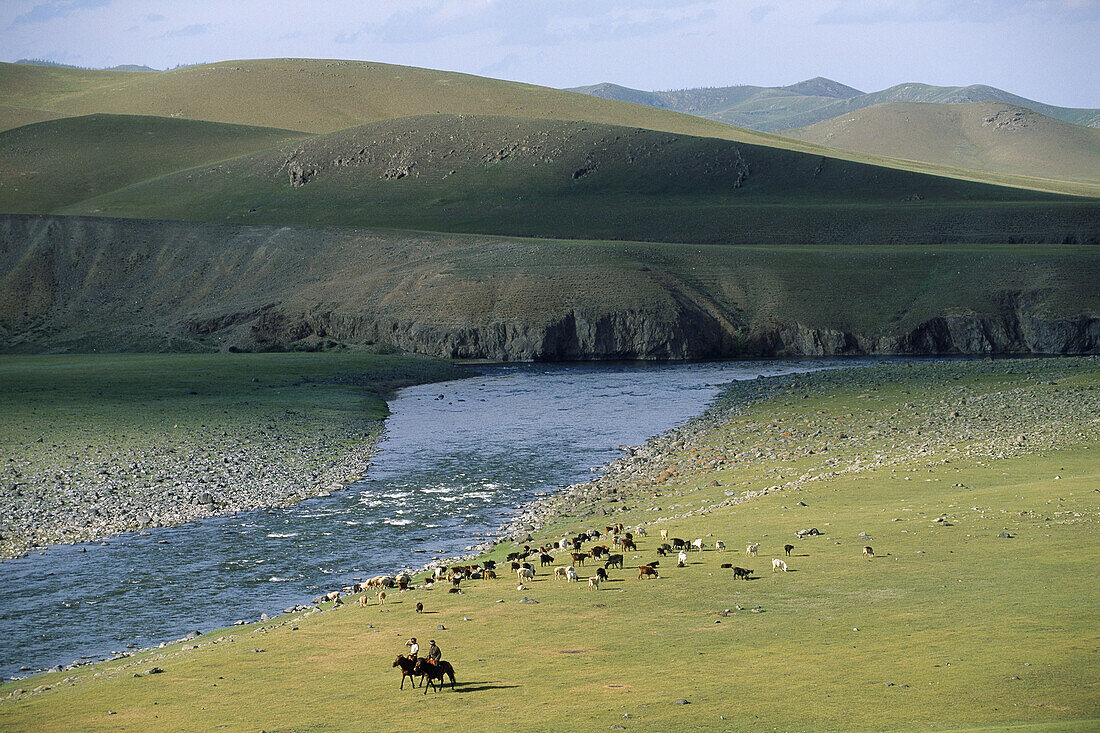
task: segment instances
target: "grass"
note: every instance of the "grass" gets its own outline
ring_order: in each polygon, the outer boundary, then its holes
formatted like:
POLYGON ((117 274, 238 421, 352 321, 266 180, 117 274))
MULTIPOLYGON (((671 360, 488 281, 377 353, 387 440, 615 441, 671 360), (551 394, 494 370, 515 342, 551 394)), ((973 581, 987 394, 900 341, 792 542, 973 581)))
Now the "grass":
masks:
POLYGON ((47 212, 69 203, 104 194, 146 179, 303 139, 306 135, 293 131, 154 117, 93 115, 43 122, 0 133, 0 211, 47 212))
POLYGON ((405 118, 358 127, 191 170, 169 174, 69 203, 37 206, 30 197, 16 211, 217 222, 375 227, 540 237, 738 244, 807 244, 1021 242, 1090 242, 1096 239, 1097 200, 1057 196, 841 161, 770 147, 587 123, 443 115, 405 118))
POLYGON ((0 130, 37 118, 105 114, 172 117, 322 133, 400 117, 437 114, 498 115, 525 118, 591 122, 755 144, 881 166, 1013 186, 1097 197, 1097 187, 1084 184, 978 172, 837 150, 677 112, 532 85, 448 72, 360 61, 301 59, 265 59, 230 61, 152 73, 93 71, 0 63, 0 89, 6 100, 0 111, 0 130))
MULTIPOLYGON (((629 522, 691 512, 726 499, 728 491, 787 486, 764 497, 652 525, 639 556, 652 557, 658 526, 677 536, 725 539, 731 551, 694 553, 684 570, 663 565, 661 580, 642 582, 620 571, 596 593, 540 575, 525 593, 509 579, 468 583, 459 597, 436 590, 392 594, 385 608, 356 606, 210 633, 196 644, 0 686, 0 696, 41 686, 0 702, 0 725, 14 732, 64 724, 84 730, 260 728, 277 731, 333 731, 385 723, 389 730, 420 730, 431 721, 454 720, 477 730, 635 729, 640 730, 1091 730, 1100 722, 1096 665, 1097 589, 1091 569, 1097 562, 1097 427, 1088 414, 1100 381, 1095 362, 879 366, 861 375, 795 378, 724 418, 682 447, 669 438, 670 458, 622 486, 633 508, 615 516, 629 522), (459 693, 400 690, 391 662, 409 635, 437 639, 458 673, 459 693), (824 536, 796 541, 788 573, 767 573, 768 559, 807 525, 822 528, 824 536), (961 408, 967 439, 938 444, 936 436, 962 430, 941 414, 950 404, 961 408), (1002 450, 999 433, 1021 426, 1033 442, 1027 450, 1002 450), (759 581, 733 581, 722 561, 756 568, 759 581), (756 561, 739 551, 750 540, 764 543, 756 561), (838 466, 849 468, 803 482, 797 476, 838 466), (885 456, 861 469, 850 464, 877 451, 885 456), (873 562, 859 557, 864 543, 876 547, 873 562), (718 452, 726 457, 722 468, 707 467, 718 452), (418 617, 411 608, 419 599, 429 613, 418 617), (524 594, 539 601, 536 606, 516 603, 524 594), (140 674, 156 664, 165 674, 140 674)), ((606 523, 606 518, 566 518, 534 539, 606 523)))
POLYGON ((866 108, 784 134, 799 139, 866 153, 1003 174, 1078 181, 1095 184, 1100 182, 1100 129, 1078 126, 1007 104, 996 102, 945 105, 941 104, 896 102, 866 108))

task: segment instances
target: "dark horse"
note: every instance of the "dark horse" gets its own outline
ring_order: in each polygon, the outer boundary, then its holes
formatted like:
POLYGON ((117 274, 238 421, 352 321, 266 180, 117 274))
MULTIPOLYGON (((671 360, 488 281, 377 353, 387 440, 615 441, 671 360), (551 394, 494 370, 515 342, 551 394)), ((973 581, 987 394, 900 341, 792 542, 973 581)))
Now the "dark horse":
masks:
POLYGON ((438 693, 444 682, 444 675, 449 676, 453 691, 455 688, 455 674, 452 666, 449 662, 442 660, 435 664, 431 664, 427 660, 421 659, 416 662, 416 664, 411 674, 420 675, 428 681, 423 694, 427 694, 428 689, 437 680, 436 687, 438 693))
POLYGON ((402 673, 401 684, 399 689, 403 689, 404 678, 408 677, 412 680, 414 688, 417 686, 414 676, 420 673, 415 668, 418 662, 399 654, 393 662, 393 667, 400 667, 402 673))

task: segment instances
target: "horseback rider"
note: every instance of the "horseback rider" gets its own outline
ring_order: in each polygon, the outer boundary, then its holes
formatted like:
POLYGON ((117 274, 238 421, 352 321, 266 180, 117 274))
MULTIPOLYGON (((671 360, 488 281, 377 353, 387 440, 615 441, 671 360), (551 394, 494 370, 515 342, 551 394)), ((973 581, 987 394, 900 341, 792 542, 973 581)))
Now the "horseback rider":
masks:
POLYGON ((411 637, 404 645, 410 647, 408 658, 416 662, 418 656, 419 650, 419 645, 415 637, 411 637))
POLYGON ((441 659, 441 651, 434 640, 429 640, 428 660, 430 664, 437 665, 441 659))

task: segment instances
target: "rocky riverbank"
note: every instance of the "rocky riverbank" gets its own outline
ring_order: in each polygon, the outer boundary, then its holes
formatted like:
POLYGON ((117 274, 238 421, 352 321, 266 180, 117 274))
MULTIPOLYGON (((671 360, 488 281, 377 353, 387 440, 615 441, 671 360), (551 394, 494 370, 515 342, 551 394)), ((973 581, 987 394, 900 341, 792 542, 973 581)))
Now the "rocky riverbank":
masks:
POLYGON ((731 384, 706 412, 679 428, 653 438, 602 469, 598 477, 527 505, 516 520, 503 527, 501 541, 520 542, 552 523, 574 520, 616 521, 613 517, 642 509, 653 523, 701 514, 776 492, 800 491, 805 485, 844 474, 911 465, 915 460, 948 462, 961 459, 988 461, 1060 449, 1099 439, 1100 391, 1074 384, 1074 374, 1100 369, 1098 357, 1057 359, 885 362, 864 367, 765 378, 731 384), (842 418, 807 415, 797 424, 743 420, 742 416, 753 406, 795 406, 799 401, 825 393, 860 406, 842 418), (766 467, 767 485, 745 482, 727 487, 721 500, 690 500, 681 488, 664 494, 664 486, 753 466, 766 467), (881 410, 877 391, 887 385, 904 385, 913 398, 898 409, 881 410), (966 387, 947 386, 962 379, 966 387))
POLYGON ((155 526, 170 526, 217 515, 268 507, 283 506, 342 487, 365 473, 382 427, 377 423, 364 426, 367 432, 350 435, 324 431, 311 420, 284 418, 263 427, 235 435, 219 429, 203 429, 149 448, 127 447, 119 451, 104 447, 76 454, 83 446, 54 442, 36 442, 11 455, 0 465, 0 501, 5 508, 0 540, 0 557, 12 557, 49 544, 89 541, 155 526))

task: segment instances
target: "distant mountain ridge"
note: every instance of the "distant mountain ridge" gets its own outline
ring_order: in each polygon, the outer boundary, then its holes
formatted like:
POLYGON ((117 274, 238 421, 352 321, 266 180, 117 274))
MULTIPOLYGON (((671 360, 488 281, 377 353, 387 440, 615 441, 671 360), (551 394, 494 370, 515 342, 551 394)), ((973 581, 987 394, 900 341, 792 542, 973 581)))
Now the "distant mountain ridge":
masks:
POLYGON ((108 67, 101 67, 97 68, 89 67, 84 67, 52 61, 53 60, 34 58, 36 59, 20 59, 13 63, 26 65, 76 69, 116 71, 154 72, 159 70, 145 65, 129 64, 125 64, 108 67))
POLYGON ((876 92, 866 93, 826 78, 816 78, 781 87, 739 86, 659 91, 649 92, 607 83, 572 88, 568 90, 591 95, 696 115, 738 126, 766 132, 775 132, 807 126, 874 105, 892 102, 925 102, 951 104, 996 101, 1026 108, 1069 123, 1089 127, 1100 127, 1100 109, 1066 108, 1037 102, 988 85, 973 85, 962 87, 935 86, 921 83, 904 83, 876 92))

